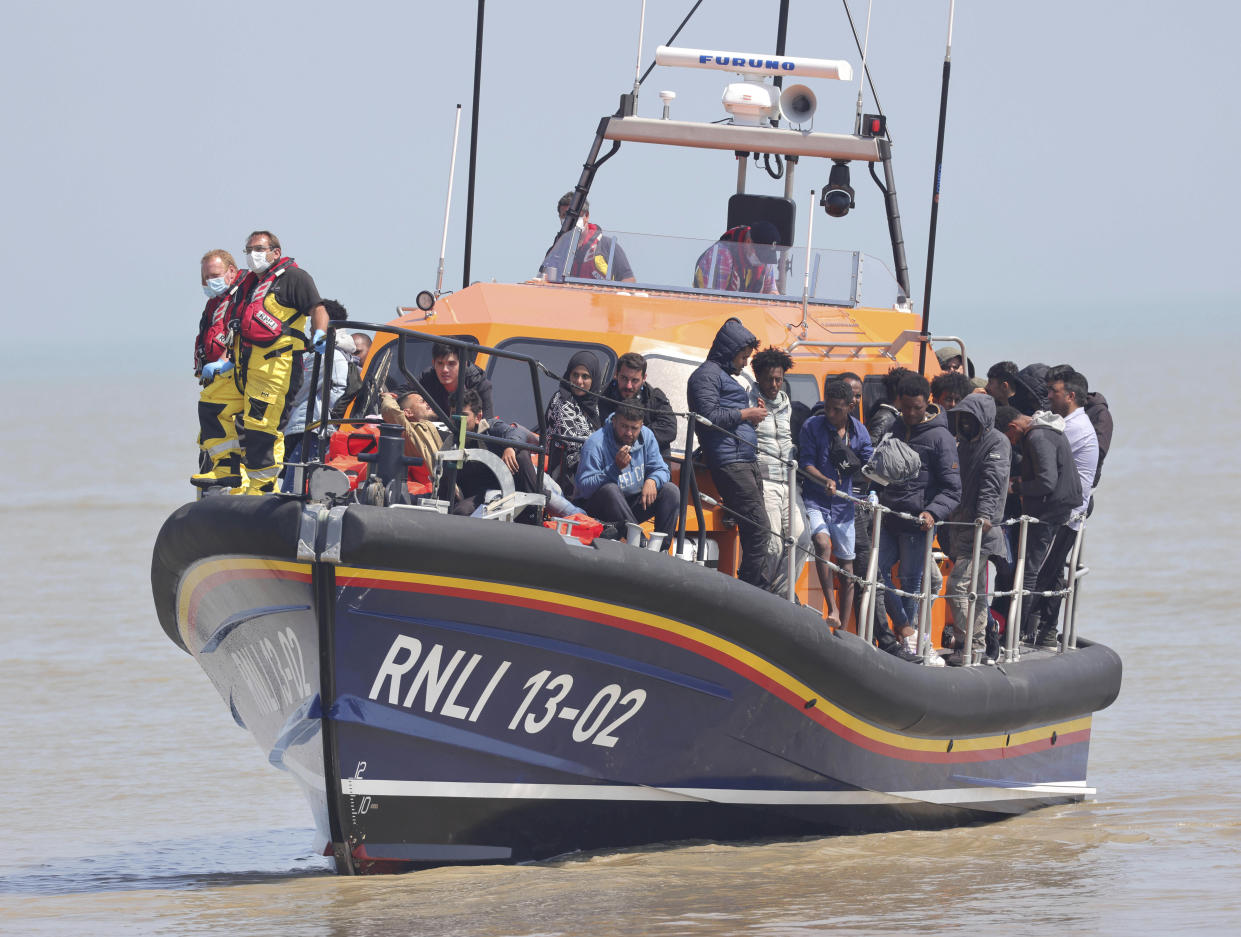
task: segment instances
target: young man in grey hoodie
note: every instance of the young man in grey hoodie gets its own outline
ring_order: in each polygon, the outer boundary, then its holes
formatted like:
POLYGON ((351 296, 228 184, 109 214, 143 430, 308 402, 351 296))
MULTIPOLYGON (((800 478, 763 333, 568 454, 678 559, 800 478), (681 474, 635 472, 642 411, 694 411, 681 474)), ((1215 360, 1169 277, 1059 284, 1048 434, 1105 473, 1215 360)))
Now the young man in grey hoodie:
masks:
MULTIPOLYGON (((948 427, 957 440, 962 490, 960 505, 948 515, 950 520, 972 524, 980 518, 982 530, 979 556, 978 591, 982 592, 989 556, 1004 554, 1005 545, 1001 527, 1010 473, 1011 446, 1007 438, 994 426, 996 407, 993 399, 985 394, 968 394, 947 413, 948 427)), ((948 579, 946 597, 953 619, 955 652, 945 662, 952 666, 964 666, 966 642, 972 643, 972 662, 985 663, 985 630, 988 602, 976 599, 971 629, 968 594, 973 568, 974 527, 949 526, 946 546, 954 565, 948 579)))

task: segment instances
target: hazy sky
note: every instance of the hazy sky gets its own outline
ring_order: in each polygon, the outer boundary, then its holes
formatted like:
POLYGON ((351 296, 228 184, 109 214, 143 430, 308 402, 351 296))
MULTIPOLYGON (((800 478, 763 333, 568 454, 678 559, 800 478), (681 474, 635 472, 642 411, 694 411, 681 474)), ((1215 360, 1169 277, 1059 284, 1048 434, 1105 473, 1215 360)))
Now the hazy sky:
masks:
MULTIPOLYGON (((196 260, 212 246, 239 252, 250 229, 271 228, 327 295, 340 298, 357 318, 388 320, 395 306, 435 283, 455 103, 465 104, 445 285, 460 288, 475 20, 473 3, 372 2, 330 3, 10 2, 0 43, 4 268, 11 322, 40 333, 58 329, 71 349, 110 355, 133 346, 189 370, 191 338, 202 303, 196 260)), ((1137 327, 1162 337, 1176 328, 1218 325, 1236 335, 1239 191, 1236 38, 1241 16, 1231 3, 973 2, 958 3, 933 305, 935 331, 971 331, 989 351, 1018 343, 1137 327)), ((596 4, 492 0, 487 9, 473 276, 518 280, 531 273, 556 228, 554 201, 575 182, 598 121, 634 81, 639 2, 596 4)), ((915 297, 921 300, 947 2, 878 0, 872 18, 870 64, 895 142, 895 165, 915 297)), ((719 234, 736 164, 726 152, 689 164, 628 143, 599 174, 591 197, 594 219, 613 229, 709 238, 719 234)), ((762 53, 774 49, 776 0, 706 0, 677 45, 762 53)), ((862 172, 854 171, 858 208, 845 219, 815 218, 815 247, 860 248, 888 258, 880 194, 862 172)), ((839 3, 793 3, 787 53, 859 61, 839 3)), ((675 117, 717 120, 724 73, 658 68, 644 86, 638 112, 657 117, 663 87, 678 91, 675 117)), ((857 85, 818 81, 817 130, 850 130, 857 85)), ((643 68, 692 4, 651 0, 648 9, 643 68)), ((827 169, 804 169, 797 189, 821 186, 827 169)), ((864 25, 865 4, 853 0, 854 15, 864 25)))

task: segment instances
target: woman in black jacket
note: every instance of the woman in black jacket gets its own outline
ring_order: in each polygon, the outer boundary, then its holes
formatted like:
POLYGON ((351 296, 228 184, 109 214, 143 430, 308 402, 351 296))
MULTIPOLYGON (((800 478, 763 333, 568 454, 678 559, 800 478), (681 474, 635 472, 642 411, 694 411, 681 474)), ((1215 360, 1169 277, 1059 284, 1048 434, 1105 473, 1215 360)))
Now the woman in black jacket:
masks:
POLYGON ((580 459, 582 441, 603 425, 597 399, 590 391, 598 392, 601 385, 601 368, 598 357, 593 351, 584 350, 576 353, 570 358, 559 387, 549 402, 546 412, 548 431, 553 438, 550 471, 566 490, 571 489, 580 459), (570 437, 561 440, 555 437, 570 437))

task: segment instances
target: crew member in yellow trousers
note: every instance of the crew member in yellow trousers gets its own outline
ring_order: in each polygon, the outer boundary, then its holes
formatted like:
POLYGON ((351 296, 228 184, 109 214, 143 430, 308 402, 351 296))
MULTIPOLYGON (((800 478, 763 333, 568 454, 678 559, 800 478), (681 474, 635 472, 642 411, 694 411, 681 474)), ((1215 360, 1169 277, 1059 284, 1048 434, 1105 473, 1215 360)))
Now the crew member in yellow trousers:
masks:
POLYGON ((235 347, 243 404, 244 445, 242 459, 247 478, 245 494, 261 494, 273 491, 283 462, 283 437, 280 430, 290 398, 290 382, 304 352, 313 347, 315 353, 323 354, 329 318, 312 277, 282 253, 279 240, 270 231, 255 231, 246 239, 247 264, 254 278, 240 307, 235 347))
POLYGON ((203 456, 202 465, 205 470, 192 479, 201 488, 215 485, 233 488, 241 486, 240 449, 235 420, 242 408, 242 395, 235 379, 234 363, 230 356, 233 323, 240 297, 244 297, 249 275, 241 275, 232 255, 225 249, 207 251, 200 261, 201 282, 207 299, 200 321, 194 349, 195 374, 203 386, 198 405, 200 428, 199 443, 203 456))

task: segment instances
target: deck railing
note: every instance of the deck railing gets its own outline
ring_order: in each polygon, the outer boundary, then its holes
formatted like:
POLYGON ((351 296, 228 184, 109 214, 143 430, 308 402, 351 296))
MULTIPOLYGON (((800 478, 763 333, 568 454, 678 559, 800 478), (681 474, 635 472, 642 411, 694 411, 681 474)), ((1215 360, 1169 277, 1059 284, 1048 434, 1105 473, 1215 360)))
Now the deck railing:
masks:
MULTIPOLYGON (((465 375, 467 363, 479 353, 525 363, 529 369, 536 412, 538 444, 506 439, 506 446, 538 454, 534 460, 538 488, 542 490, 546 456, 555 440, 547 434, 542 396, 538 375, 545 366, 531 356, 448 337, 385 324, 376 324, 350 320, 331 324, 326 334, 326 348, 323 356, 317 355, 312 368, 311 388, 319 388, 320 358, 325 376, 321 386, 321 414, 330 411, 331 368, 333 356, 340 353, 335 346, 335 332, 344 327, 394 335, 396 344, 396 364, 408 387, 420 394, 439 422, 448 427, 462 448, 468 439, 484 443, 493 442, 493 437, 466 430, 464 415, 465 375), (452 413, 445 411, 411 371, 408 360, 410 346, 414 343, 439 343, 457 349, 460 366, 458 382, 452 400, 452 413)), ((299 467, 311 471, 323 464, 330 428, 334 425, 363 422, 358 418, 313 420, 313 392, 308 394, 306 422, 308 436, 314 431, 317 442, 316 459, 306 459, 299 467)), ((459 463, 449 460, 440 486, 449 492, 453 490, 459 463)), ((306 495, 308 482, 304 479, 298 493, 306 495)))
MULTIPOLYGON (((851 580, 862 593, 856 622, 860 638, 873 642, 878 596, 917 599, 917 647, 926 662, 934 652, 930 647, 933 602, 947 597, 932 593, 930 575, 937 532, 955 526, 973 527, 966 628, 955 622, 957 630, 965 633, 963 656, 966 665, 973 663, 973 644, 977 602, 1010 597, 1002 660, 1017 661, 1022 653, 1020 634, 1023 603, 1034 598, 1060 598, 1062 619, 1057 649, 1060 653, 1077 647, 1076 615, 1080 581, 1090 570, 1080 565, 1085 518, 1075 516, 1071 521, 1080 521, 1069 556, 1066 586, 1062 589, 1035 591, 1024 583, 1029 527, 1044 522, 1027 515, 1005 520, 999 526, 1017 528, 1013 589, 979 591, 984 522, 937 521, 923 533, 921 591, 914 593, 883 582, 877 561, 887 516, 917 523, 920 518, 837 490, 835 495, 853 502, 855 510, 870 514, 872 543, 868 564, 863 576, 848 572, 828 560, 823 560, 836 577, 851 580)), ((397 345, 396 364, 407 385, 420 393, 439 421, 452 430, 461 447, 465 440, 493 441, 491 437, 464 429, 464 365, 478 353, 525 363, 529 369, 536 412, 538 443, 506 441, 506 445, 536 454, 537 479, 542 490, 545 457, 562 439, 548 434, 538 374, 556 376, 532 356, 390 325, 348 321, 334 324, 327 332, 325 355, 317 356, 312 371, 312 387, 319 385, 320 357, 325 374, 330 375, 336 330, 344 327, 394 335, 397 345), (442 343, 457 349, 463 366, 450 413, 443 410, 408 367, 408 350, 413 343, 442 343)), ((689 509, 695 511, 698 535, 693 557, 699 564, 705 562, 707 536, 704 504, 743 522, 749 522, 725 504, 699 491, 693 456, 698 426, 750 443, 697 413, 677 414, 688 418, 683 457, 672 458, 680 465, 680 502, 674 556, 686 559, 687 520, 689 509)), ((783 543, 787 599, 794 601, 800 554, 808 561, 820 561, 813 550, 802 549, 791 537, 793 498, 798 480, 819 484, 789 459, 785 464, 790 495, 781 530, 764 529, 783 543)), ((322 464, 331 425, 360 422, 356 418, 313 421, 313 394, 308 394, 306 426, 318 441, 316 456, 297 466, 311 471, 322 464)), ((441 489, 452 492, 458 463, 448 461, 441 489)), ((322 381, 320 413, 330 411, 330 377, 322 381)), ((303 479, 299 493, 304 496, 309 488, 303 479)), ((846 620, 850 610, 840 610, 846 620)))
MULTIPOLYGON (((979 576, 983 569, 981 550, 984 528, 982 518, 971 521, 936 521, 923 534, 921 591, 915 593, 884 583, 877 565, 885 515, 919 524, 920 518, 838 490, 834 495, 853 502, 855 509, 871 515, 871 547, 867 569, 861 577, 823 559, 835 576, 852 581, 862 592, 857 618, 858 635, 868 642, 874 641, 875 609, 878 594, 918 600, 916 621, 917 647, 925 663, 935 651, 931 648, 932 604, 947 597, 931 593, 931 570, 937 533, 952 526, 973 528, 971 552, 972 564, 967 600, 967 628, 954 621, 954 627, 965 634, 963 656, 965 665, 972 665, 977 602, 1009 597, 1011 602, 1006 618, 1002 661, 1019 661, 1022 652, 1021 633, 1022 604, 1029 598, 1061 598, 1061 627, 1056 649, 1061 652, 1077 648, 1076 617, 1079 581, 1090 571, 1080 563, 1086 517, 1076 514, 1068 520, 1079 523, 1069 557, 1067 585, 1062 589, 1037 591, 1026 587, 1024 580, 1029 526, 1047 523, 1027 514, 993 526, 1018 528, 1013 589, 979 591, 979 576)), ((804 554, 808 562, 820 561, 814 551, 801 548, 791 536, 791 515, 786 510, 783 530, 776 531, 763 524, 769 535, 778 537, 783 545, 787 579, 787 599, 794 601, 798 553, 804 554)), ((698 414, 690 413, 686 452, 693 452, 694 424, 702 425, 749 445, 743 438, 698 414)), ((819 484, 791 460, 785 462, 790 496, 786 499, 792 509, 798 479, 813 484, 819 484)), ((681 476, 696 492, 693 459, 685 458, 681 476)), ((683 555, 686 497, 683 489, 677 555, 683 555)), ((700 495, 707 503, 740 521, 748 520, 714 499, 700 495)), ((705 534, 701 534, 697 557, 700 562, 705 534)), ((841 609, 842 620, 846 620, 851 610, 841 609)))

